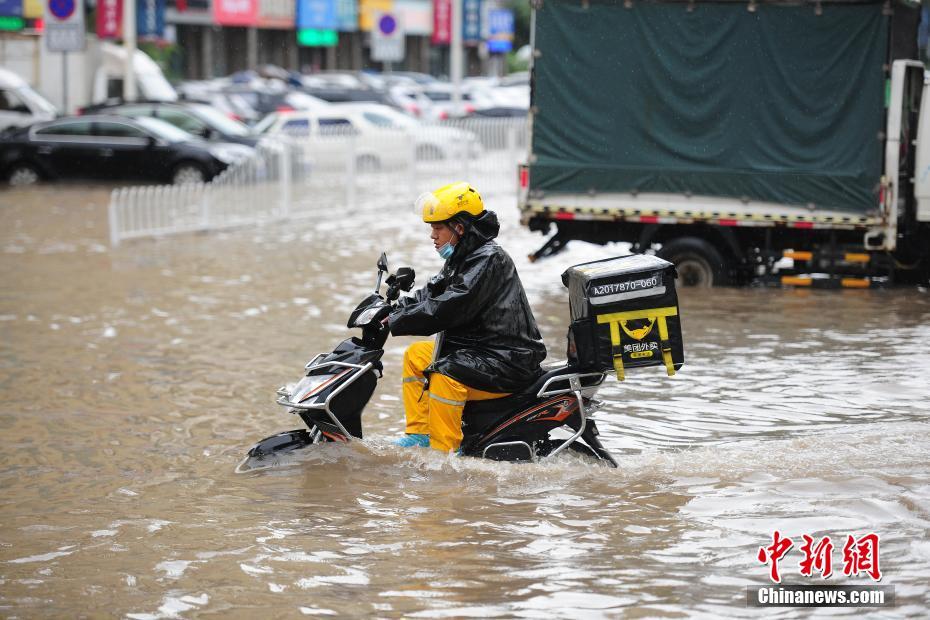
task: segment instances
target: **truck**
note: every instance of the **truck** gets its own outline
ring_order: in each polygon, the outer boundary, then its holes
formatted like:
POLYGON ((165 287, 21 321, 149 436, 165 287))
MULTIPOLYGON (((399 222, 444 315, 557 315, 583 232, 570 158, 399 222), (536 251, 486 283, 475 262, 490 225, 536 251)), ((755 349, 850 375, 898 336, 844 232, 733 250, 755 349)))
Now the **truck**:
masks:
MULTIPOLYGON (((0 85, 6 91, 22 87, 13 85, 22 81, 35 97, 21 91, 10 101, 0 100, 0 113, 13 111, 19 115, 0 119, 3 126, 18 126, 55 117, 55 108, 62 114, 69 114, 84 106, 122 97, 122 82, 126 73, 127 51, 121 46, 86 35, 84 50, 65 54, 48 51, 44 37, 33 34, 7 34, 0 38, 0 64, 4 73, 0 73, 0 85), (37 98, 48 99, 49 103, 39 103, 37 98)), ((136 80, 138 98, 151 101, 173 101, 178 99, 178 95, 153 59, 138 48, 133 55, 132 65, 136 80)))
POLYGON ((744 1, 535 0, 531 21, 532 62, 529 154, 519 170, 518 201, 523 225, 550 236, 530 258, 534 260, 556 253, 572 240, 630 243, 633 252, 653 252, 677 265, 682 284, 695 286, 756 284, 839 288, 875 288, 897 283, 927 283, 930 273, 930 102, 918 38, 920 7, 917 3, 865 0, 744 1))

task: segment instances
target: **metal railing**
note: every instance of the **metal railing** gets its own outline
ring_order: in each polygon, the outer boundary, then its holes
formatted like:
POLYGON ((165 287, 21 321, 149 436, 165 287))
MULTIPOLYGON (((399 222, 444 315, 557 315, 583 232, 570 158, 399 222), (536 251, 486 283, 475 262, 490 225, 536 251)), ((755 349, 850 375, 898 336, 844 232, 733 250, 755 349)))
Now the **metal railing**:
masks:
POLYGON ((517 164, 527 153, 526 121, 522 118, 465 118, 433 125, 419 125, 403 131, 394 129, 370 132, 332 131, 322 135, 286 135, 262 142, 252 157, 232 165, 208 183, 184 185, 127 187, 113 190, 109 206, 110 243, 115 247, 124 240, 243 226, 314 215, 339 209, 347 213, 375 210, 407 209, 419 193, 456 180, 470 180, 485 196, 517 192, 517 164))

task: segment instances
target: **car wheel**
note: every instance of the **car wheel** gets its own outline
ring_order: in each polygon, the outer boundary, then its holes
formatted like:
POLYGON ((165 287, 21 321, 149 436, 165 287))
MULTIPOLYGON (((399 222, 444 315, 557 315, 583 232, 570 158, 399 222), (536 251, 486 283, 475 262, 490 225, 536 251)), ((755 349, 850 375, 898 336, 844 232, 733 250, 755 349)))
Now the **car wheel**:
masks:
POLYGON ((15 164, 10 170, 8 177, 9 184, 12 186, 25 186, 37 184, 41 179, 39 172, 35 167, 29 164, 21 163, 23 164, 15 164))
POLYGON ((437 146, 432 144, 422 144, 416 147, 416 157, 418 160, 433 161, 440 161, 445 159, 445 155, 441 149, 437 146))
POLYGON ((206 179, 206 175, 202 168, 196 164, 190 163, 182 163, 175 168, 172 177, 172 183, 176 185, 189 184, 204 183, 206 179))
POLYGON ((370 155, 361 155, 356 162, 356 168, 358 172, 378 172, 381 168, 381 162, 376 156, 370 155))
POLYGON ((695 237, 683 237, 666 242, 657 253, 658 256, 675 264, 678 272, 679 280, 682 286, 701 287, 723 286, 727 284, 727 265, 725 260, 718 250, 705 240, 695 237))

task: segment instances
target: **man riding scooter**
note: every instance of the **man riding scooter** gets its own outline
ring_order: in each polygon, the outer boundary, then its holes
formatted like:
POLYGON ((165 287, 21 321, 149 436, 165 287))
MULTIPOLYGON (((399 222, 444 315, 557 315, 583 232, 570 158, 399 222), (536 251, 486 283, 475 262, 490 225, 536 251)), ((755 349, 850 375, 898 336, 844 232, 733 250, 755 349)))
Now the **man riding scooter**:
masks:
POLYGON ((462 442, 462 412, 467 401, 501 398, 526 387, 539 377, 546 350, 512 259, 494 240, 500 229, 496 213, 485 210, 481 196, 467 182, 456 182, 420 196, 416 204, 424 222, 430 224, 433 246, 446 262, 440 273, 412 296, 400 300, 399 307, 385 319, 393 335, 437 336, 436 342, 423 341, 412 344, 405 352, 402 390, 406 416, 406 435, 395 442, 403 447, 422 446, 446 452, 457 450, 462 442))

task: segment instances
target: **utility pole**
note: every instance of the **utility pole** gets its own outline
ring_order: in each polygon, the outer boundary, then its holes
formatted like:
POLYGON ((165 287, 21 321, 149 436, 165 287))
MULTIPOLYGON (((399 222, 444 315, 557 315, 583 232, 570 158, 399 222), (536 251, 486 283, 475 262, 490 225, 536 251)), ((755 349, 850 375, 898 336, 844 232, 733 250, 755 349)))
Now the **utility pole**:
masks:
POLYGON ((463 50, 463 0, 452 0, 451 7, 452 11, 451 28, 450 59, 450 79, 452 83, 452 108, 453 116, 460 116, 462 109, 463 50))
POLYGON ((126 61, 124 66, 123 97, 124 101, 135 101, 137 97, 136 78, 134 71, 134 59, 137 47, 136 14, 136 0, 125 0, 123 3, 123 33, 124 49, 126 52, 126 61))

